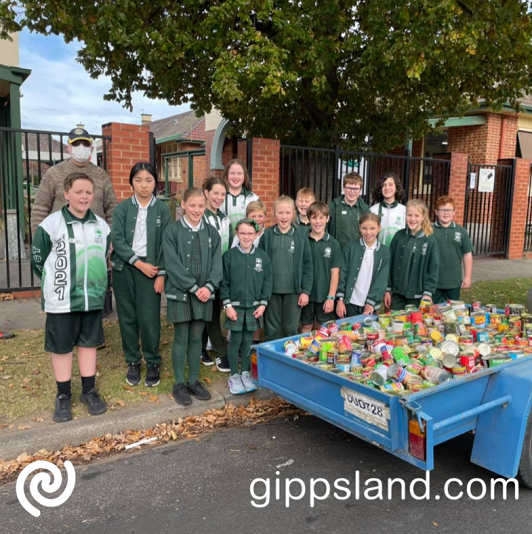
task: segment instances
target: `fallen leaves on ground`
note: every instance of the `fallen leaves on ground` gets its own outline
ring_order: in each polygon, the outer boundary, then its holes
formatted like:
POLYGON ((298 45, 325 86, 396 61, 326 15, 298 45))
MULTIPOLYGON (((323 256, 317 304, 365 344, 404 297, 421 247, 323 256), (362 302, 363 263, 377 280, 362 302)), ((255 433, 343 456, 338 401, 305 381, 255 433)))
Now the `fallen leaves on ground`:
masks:
POLYGON ((65 461, 69 460, 74 464, 80 464, 112 454, 124 451, 126 445, 134 443, 146 438, 157 437, 157 441, 147 445, 152 446, 165 442, 197 438, 200 434, 224 428, 257 425, 277 418, 298 417, 309 415, 281 399, 258 400, 253 398, 248 405, 235 406, 227 403, 223 408, 210 410, 198 416, 181 418, 171 423, 162 423, 146 430, 127 430, 114 435, 108 434, 104 436, 93 438, 91 441, 75 447, 67 445, 59 451, 48 451, 43 449, 30 456, 25 451, 14 460, 4 461, 0 460, 0 485, 13 481, 22 469, 34 461, 43 460, 53 463, 59 467, 63 467, 65 461))

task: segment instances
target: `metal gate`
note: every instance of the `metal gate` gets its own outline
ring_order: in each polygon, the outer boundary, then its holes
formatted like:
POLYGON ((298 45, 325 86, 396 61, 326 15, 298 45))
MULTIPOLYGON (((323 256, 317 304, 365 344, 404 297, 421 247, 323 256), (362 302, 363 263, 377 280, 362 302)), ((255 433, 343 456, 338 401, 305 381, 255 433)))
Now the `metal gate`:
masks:
MULTIPOLYGON (((68 132, 45 131, 0 127, 0 292, 7 292, 38 289, 40 285, 39 280, 35 278, 30 266, 29 255, 32 240, 31 229, 31 209, 35 194, 46 171, 52 166, 68 158, 67 148, 68 132)), ((106 170, 108 145, 111 139, 109 136, 93 135, 97 164, 106 170)))
POLYGON ((507 163, 495 165, 487 165, 469 164, 469 170, 466 182, 464 225, 469 234, 477 255, 508 255, 512 201, 514 189, 515 171, 515 160, 507 160, 507 163))
POLYGON ((436 199, 440 196, 448 194, 450 175, 450 161, 446 159, 411 157, 408 153, 403 156, 384 154, 360 153, 340 150, 340 148, 332 149, 311 148, 281 145, 280 166, 281 193, 294 197, 299 189, 304 187, 314 190, 317 199, 328 203, 341 194, 343 175, 356 170, 364 179, 363 199, 370 205, 372 204, 372 194, 377 182, 385 173, 392 172, 398 175, 405 191, 405 201, 415 198, 424 200, 429 208, 429 213, 433 213, 436 199))

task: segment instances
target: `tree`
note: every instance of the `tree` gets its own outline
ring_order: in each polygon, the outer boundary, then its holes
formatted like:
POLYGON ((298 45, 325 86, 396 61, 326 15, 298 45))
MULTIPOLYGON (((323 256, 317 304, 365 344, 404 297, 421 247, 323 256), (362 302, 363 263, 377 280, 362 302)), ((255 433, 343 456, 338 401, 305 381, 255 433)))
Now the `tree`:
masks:
POLYGON ((62 34, 67 42, 78 38, 83 44, 77 58, 93 78, 107 74, 113 82, 106 98, 120 101, 130 108, 132 91, 140 90, 149 97, 165 99, 174 106, 189 101, 196 112, 209 112, 215 105, 233 124, 233 132, 278 138, 290 143, 330 146, 340 142, 348 147, 362 147, 368 135, 374 150, 388 149, 404 143, 405 135, 417 139, 430 129, 428 118, 458 116, 482 103, 496 109, 507 103, 517 107, 517 99, 531 87, 532 23, 525 1, 515 0, 360 0, 356 1, 333 0, 104 0, 5 0, 0 6, 0 25, 7 31, 25 27, 43 34, 62 34))

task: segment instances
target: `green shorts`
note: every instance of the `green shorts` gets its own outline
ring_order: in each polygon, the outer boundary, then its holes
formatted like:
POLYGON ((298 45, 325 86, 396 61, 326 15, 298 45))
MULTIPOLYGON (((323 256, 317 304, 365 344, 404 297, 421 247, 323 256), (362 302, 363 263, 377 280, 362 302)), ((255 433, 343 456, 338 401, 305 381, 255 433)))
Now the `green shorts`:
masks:
POLYGON ((304 325, 313 325, 315 321, 320 326, 327 322, 336 320, 337 319, 336 315, 334 311, 327 314, 323 311, 323 307, 324 303, 319 303, 309 302, 302 310, 301 318, 300 322, 304 325))
POLYGON ((456 288, 436 289, 433 300, 434 304, 437 304, 446 302, 449 300, 455 300, 457 301, 460 300, 461 287, 456 288))
POLYGON ((59 314, 55 314, 47 313, 45 329, 45 351, 57 354, 67 354, 71 352, 75 346, 90 348, 98 347, 103 344, 105 340, 102 323, 103 314, 103 310, 97 310, 86 312, 75 312, 59 314))

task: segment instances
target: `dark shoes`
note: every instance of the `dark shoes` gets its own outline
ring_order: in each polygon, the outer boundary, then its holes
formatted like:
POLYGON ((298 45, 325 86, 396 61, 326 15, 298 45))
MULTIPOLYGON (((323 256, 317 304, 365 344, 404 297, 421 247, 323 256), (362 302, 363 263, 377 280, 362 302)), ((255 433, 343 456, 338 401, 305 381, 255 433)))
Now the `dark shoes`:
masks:
POLYGON ((92 388, 89 392, 84 394, 82 393, 80 397, 80 402, 88 407, 88 410, 91 415, 101 415, 107 411, 107 407, 105 403, 101 398, 96 389, 92 388))
POLYGON ((53 420, 58 423, 68 422, 68 421, 72 420, 71 403, 71 396, 69 395, 61 394, 56 396, 55 403, 55 411, 53 416, 53 420))
POLYGON ((172 394, 174 399, 178 404, 185 405, 190 405, 192 402, 191 394, 195 397, 200 400, 209 400, 211 396, 208 390, 204 387, 202 383, 198 381, 193 385, 181 383, 182 384, 176 384, 173 390, 172 394))
POLYGON ((188 391, 198 399, 201 400, 208 400, 212 398, 209 392, 203 385, 201 382, 198 381, 194 384, 188 384, 187 387, 188 391))
POLYGON ((185 405, 189 405, 193 402, 188 391, 186 384, 180 383, 181 384, 176 384, 173 390, 172 394, 174 399, 178 404, 185 405))
POLYGON ((160 382, 160 365, 147 365, 147 371, 145 383, 145 387, 152 387, 157 386, 160 382))
POLYGON ((230 372, 230 366, 228 360, 229 359, 225 356, 221 358, 219 357, 216 358, 216 365, 219 372, 223 372, 228 373, 230 372))
POLYGON ((201 363, 205 366, 210 366, 214 365, 214 361, 210 356, 206 350, 207 349, 202 349, 201 358, 201 363))
POLYGON ((130 363, 128 366, 128 370, 126 378, 126 382, 131 386, 135 386, 139 384, 141 379, 140 373, 141 369, 141 365, 139 361, 139 363, 130 363))

